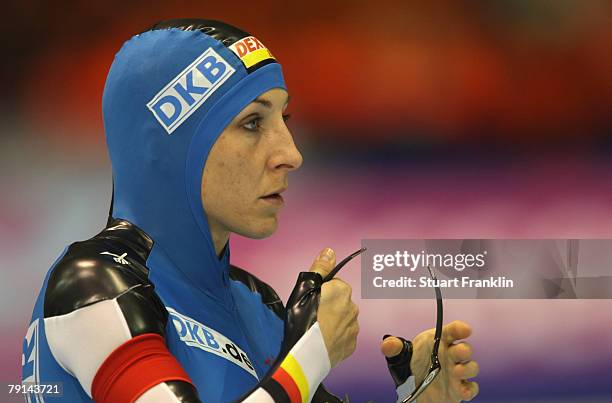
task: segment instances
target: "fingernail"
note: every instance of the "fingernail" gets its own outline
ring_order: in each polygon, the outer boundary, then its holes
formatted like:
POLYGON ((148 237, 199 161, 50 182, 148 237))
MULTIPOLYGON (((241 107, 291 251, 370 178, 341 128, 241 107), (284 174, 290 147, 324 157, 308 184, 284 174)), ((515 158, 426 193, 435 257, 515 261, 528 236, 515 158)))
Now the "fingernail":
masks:
POLYGON ((321 260, 327 262, 331 262, 334 257, 334 252, 330 247, 326 248, 320 253, 319 258, 321 260))

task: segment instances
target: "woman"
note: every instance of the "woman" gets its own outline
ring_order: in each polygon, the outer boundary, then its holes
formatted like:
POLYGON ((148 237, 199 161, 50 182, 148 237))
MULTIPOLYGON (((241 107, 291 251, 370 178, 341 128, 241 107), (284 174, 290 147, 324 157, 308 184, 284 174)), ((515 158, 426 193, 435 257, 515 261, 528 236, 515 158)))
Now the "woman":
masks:
MULTIPOLYGON (((288 97, 279 63, 256 37, 222 22, 202 20, 174 20, 161 23, 125 43, 110 68, 103 96, 104 121, 114 180, 113 202, 107 227, 92 239, 70 245, 47 274, 25 340, 23 380, 39 383, 62 382, 64 396, 71 401, 236 401, 338 401, 319 385, 331 368, 353 353, 358 330, 356 305, 350 300, 350 287, 338 278, 323 284, 320 279, 334 266, 335 256, 331 249, 322 250, 309 273, 302 273, 288 304, 287 319, 280 300, 269 286, 243 270, 230 265, 228 239, 231 232, 258 239, 274 233, 289 172, 300 167, 302 159, 283 120, 288 97), (308 301, 308 310, 296 302, 307 290, 321 290, 308 301)), ((397 339, 387 342, 388 355, 397 355, 397 339)))

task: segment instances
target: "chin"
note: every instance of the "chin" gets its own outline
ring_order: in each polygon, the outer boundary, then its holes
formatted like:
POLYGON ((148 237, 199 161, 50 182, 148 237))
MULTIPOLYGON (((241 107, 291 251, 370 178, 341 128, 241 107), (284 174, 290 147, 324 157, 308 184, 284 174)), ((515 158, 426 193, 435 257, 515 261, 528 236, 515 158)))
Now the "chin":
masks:
POLYGON ((265 220, 259 221, 250 226, 242 231, 234 231, 242 236, 252 239, 263 239, 268 237, 272 235, 276 230, 278 226, 278 221, 276 217, 272 217, 265 220))

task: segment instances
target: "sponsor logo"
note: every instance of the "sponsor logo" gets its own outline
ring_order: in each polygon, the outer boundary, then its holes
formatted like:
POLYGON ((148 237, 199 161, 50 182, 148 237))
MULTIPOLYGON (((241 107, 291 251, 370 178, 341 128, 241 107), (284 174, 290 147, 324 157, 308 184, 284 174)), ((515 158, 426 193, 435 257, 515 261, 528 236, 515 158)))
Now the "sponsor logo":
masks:
POLYGON ((211 48, 209 48, 173 79, 146 104, 149 109, 169 135, 175 130, 192 114, 234 73, 235 69, 211 48))
POLYGON ((99 253, 102 255, 108 255, 113 256, 113 260, 118 263, 121 264, 129 264, 129 263, 125 258, 127 255, 127 253, 123 253, 122 255, 117 255, 107 251, 99 253))
POLYGON ((198 348, 226 359, 247 371, 257 379, 257 375, 251 362, 246 353, 230 340, 222 334, 207 326, 191 318, 179 313, 174 309, 167 307, 169 313, 181 341, 189 346, 198 348))
POLYGON ((256 38, 251 36, 240 39, 229 47, 241 60, 244 64, 246 68, 248 68, 266 59, 275 59, 271 52, 256 38))

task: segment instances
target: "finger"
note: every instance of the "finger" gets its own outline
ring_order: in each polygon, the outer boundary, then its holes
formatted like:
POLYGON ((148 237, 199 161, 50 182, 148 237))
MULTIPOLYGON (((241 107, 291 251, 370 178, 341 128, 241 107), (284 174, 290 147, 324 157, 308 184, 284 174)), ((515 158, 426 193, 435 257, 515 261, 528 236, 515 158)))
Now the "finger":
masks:
POLYGON ((392 336, 384 339, 381 344, 381 351, 385 356, 389 358, 395 356, 400 353, 403 347, 403 342, 397 337, 392 336))
POLYGON ((352 298, 352 286, 347 282, 338 277, 334 277, 330 282, 335 282, 336 286, 337 286, 341 287, 339 288, 343 290, 347 293, 345 295, 347 296, 349 300, 352 298))
POLYGON ((320 274, 324 278, 332 270, 335 265, 336 256, 334 251, 330 248, 326 248, 320 252, 320 253, 314 261, 310 269, 311 272, 316 272, 320 274))
POLYGON ((471 401, 479 392, 479 387, 478 383, 471 381, 462 381, 460 387, 460 391, 461 399, 467 401, 471 401))
POLYGON ((464 362, 471 360, 472 354, 472 348, 470 344, 466 342, 462 342, 457 344, 452 344, 448 349, 448 356, 451 362, 455 363, 459 363, 464 362))
POLYGON ((351 287, 349 283, 341 278, 342 277, 334 276, 332 280, 329 281, 336 281, 343 284, 345 286, 351 287))
POLYGON ((472 378, 477 376, 479 372, 479 364, 475 361, 470 361, 466 363, 462 363, 455 365, 452 372, 454 376, 460 379, 465 380, 469 378, 472 378))
POLYGON ((456 320, 444 326, 442 330, 442 339, 448 344, 450 344, 457 340, 465 339, 471 335, 472 331, 471 326, 466 323, 462 321, 456 320))

